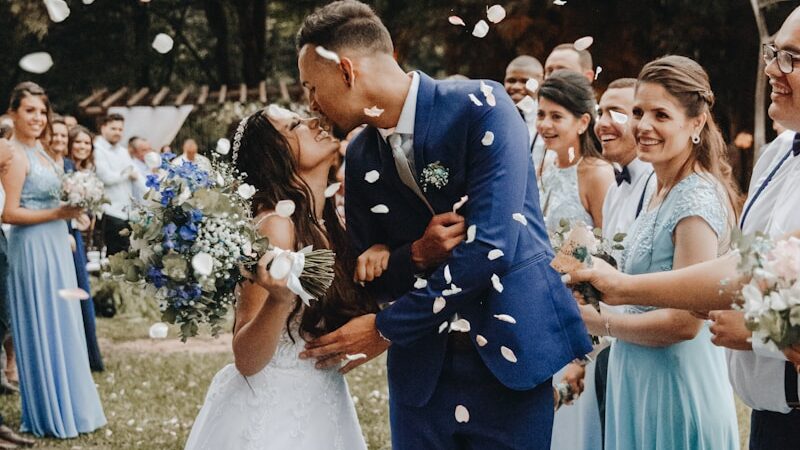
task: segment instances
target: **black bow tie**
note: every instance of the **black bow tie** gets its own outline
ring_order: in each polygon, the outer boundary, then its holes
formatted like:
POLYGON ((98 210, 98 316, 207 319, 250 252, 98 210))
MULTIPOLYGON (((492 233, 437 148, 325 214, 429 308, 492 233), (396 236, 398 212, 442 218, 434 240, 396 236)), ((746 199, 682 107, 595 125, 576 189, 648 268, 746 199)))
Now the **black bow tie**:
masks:
POLYGON ((620 186, 624 182, 631 183, 631 178, 630 173, 627 166, 625 166, 620 170, 615 170, 615 177, 617 185, 620 186))
POLYGON ((800 133, 796 133, 793 142, 792 148, 793 156, 798 156, 799 153, 800 155, 800 133))

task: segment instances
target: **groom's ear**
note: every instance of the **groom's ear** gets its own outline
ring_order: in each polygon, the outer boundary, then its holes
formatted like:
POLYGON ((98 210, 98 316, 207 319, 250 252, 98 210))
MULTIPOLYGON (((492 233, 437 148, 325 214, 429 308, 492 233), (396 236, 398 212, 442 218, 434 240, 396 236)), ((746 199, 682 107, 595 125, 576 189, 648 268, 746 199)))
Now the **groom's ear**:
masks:
POLYGON ((339 68, 344 82, 350 89, 354 86, 355 80, 355 72, 353 67, 353 63, 351 59, 345 57, 340 60, 339 68))

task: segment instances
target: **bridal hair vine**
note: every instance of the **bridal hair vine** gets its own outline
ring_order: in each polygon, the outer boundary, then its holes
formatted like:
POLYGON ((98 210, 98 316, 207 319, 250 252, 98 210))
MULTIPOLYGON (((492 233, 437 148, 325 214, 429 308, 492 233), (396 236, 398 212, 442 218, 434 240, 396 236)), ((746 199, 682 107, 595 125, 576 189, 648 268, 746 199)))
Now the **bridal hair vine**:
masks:
POLYGON ((234 165, 236 164, 238 156, 238 152, 241 144, 241 140, 246 127, 247 122, 251 116, 245 116, 239 123, 235 132, 232 147, 232 160, 234 165))

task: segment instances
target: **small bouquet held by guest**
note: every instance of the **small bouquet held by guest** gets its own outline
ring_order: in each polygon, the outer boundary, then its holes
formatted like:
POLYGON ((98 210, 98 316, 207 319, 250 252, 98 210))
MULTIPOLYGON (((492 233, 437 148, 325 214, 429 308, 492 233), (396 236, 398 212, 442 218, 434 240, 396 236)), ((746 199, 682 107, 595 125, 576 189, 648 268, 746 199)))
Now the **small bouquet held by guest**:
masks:
MULTIPOLYGON (((158 299, 163 321, 180 325, 180 334, 183 341, 198 334, 200 324, 209 324, 215 337, 220 331, 229 307, 235 302, 235 288, 244 278, 241 269, 253 272, 261 256, 272 257, 268 268, 274 279, 287 279, 287 287, 306 303, 325 294, 333 280, 334 253, 328 249, 314 250, 307 248, 297 252, 279 249, 270 245, 267 239, 259 236, 252 220, 250 199, 256 192, 231 165, 215 157, 210 173, 200 169, 188 160, 175 167, 167 161, 174 155, 165 154, 163 160, 150 162, 158 170, 158 174, 148 176, 145 200, 131 215, 131 249, 110 257, 110 273, 127 281, 147 284, 148 292, 158 299)), ((285 201, 276 208, 285 218, 292 214, 294 205, 289 201, 285 201)))
POLYGON ((102 205, 110 203, 105 196, 104 184, 94 173, 83 171, 76 171, 66 174, 62 177, 61 192, 61 201, 70 206, 80 207, 95 215, 102 212, 102 205))
POLYGON ((737 271, 746 282, 739 293, 739 301, 732 306, 744 312, 747 327, 753 332, 753 339, 761 339, 765 343, 773 343, 781 350, 800 343, 800 239, 793 237, 783 240, 774 241, 759 232, 753 235, 741 236, 733 246, 740 257, 737 271))

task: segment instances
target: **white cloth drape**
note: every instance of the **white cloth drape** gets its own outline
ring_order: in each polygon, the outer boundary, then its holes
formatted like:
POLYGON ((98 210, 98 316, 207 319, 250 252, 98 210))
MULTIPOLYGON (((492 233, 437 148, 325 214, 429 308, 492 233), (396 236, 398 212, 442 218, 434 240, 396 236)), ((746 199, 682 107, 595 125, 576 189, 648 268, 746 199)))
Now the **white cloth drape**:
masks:
POLYGON ((123 142, 127 142, 130 137, 137 136, 148 140, 152 146, 156 150, 172 142, 188 116, 193 109, 193 105, 183 105, 178 107, 174 106, 166 106, 150 107, 146 106, 124 107, 112 107, 108 109, 108 114, 115 113, 122 115, 125 119, 123 142))

